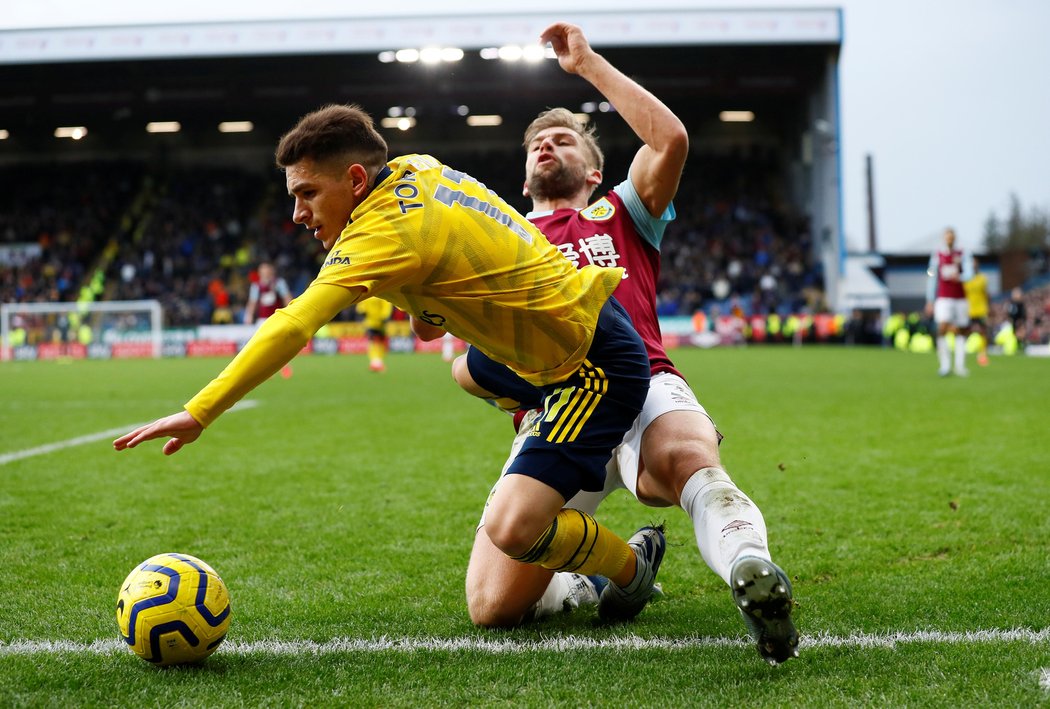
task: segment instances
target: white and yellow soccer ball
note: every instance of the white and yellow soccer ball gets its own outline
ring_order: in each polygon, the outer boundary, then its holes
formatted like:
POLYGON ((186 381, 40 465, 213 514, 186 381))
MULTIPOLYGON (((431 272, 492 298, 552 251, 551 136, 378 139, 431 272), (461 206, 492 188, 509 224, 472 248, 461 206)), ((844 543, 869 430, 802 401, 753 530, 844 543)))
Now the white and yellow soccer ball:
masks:
POLYGON ((229 628, 231 609, 227 587, 212 567, 194 556, 178 553, 164 553, 149 558, 133 569, 120 588, 116 609, 116 618, 122 637, 132 651, 144 660, 159 666, 197 662, 210 655, 223 641, 229 628))

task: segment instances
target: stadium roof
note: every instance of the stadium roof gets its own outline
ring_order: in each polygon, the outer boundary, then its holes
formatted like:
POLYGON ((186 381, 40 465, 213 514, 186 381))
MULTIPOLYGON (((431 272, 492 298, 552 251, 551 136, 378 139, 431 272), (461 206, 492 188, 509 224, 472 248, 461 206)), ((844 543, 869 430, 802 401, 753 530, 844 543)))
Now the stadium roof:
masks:
MULTIPOLYGON (((353 16, 353 9, 345 9, 338 17, 254 19, 249 17, 225 21, 169 22, 154 24, 116 24, 99 26, 19 28, 0 30, 0 63, 33 63, 153 58, 375 52, 409 47, 450 46, 472 49, 509 44, 531 45, 552 20, 552 12, 498 12, 464 15, 438 14, 432 9, 423 15, 353 16)), ((766 44, 805 43, 838 44, 841 40, 841 14, 837 9, 751 10, 658 9, 634 8, 624 11, 572 12, 568 3, 556 18, 584 26, 594 47, 663 46, 710 44, 766 44)))
MULTIPOLYGON (((358 102, 378 119, 398 111, 411 111, 418 122, 406 139, 476 146, 516 144, 523 126, 544 106, 590 107, 606 145, 632 138, 620 121, 602 121, 597 92, 585 82, 561 71, 554 61, 516 62, 482 59, 479 49, 533 45, 552 14, 503 13, 479 16, 451 16, 276 20, 0 30, 0 130, 7 130, 11 140, 0 141, 0 158, 43 150, 53 155, 56 126, 86 126, 89 137, 75 149, 83 153, 90 142, 103 151, 167 142, 181 153, 237 143, 268 146, 302 114, 326 103, 358 102), (464 57, 452 63, 381 61, 379 53, 428 47, 459 47, 464 57), (222 121, 252 121, 255 132, 249 136, 219 137, 215 127, 222 121), (180 123, 181 136, 145 136, 145 124, 162 121, 180 123), (463 113, 500 116, 504 126, 467 129, 463 113)), ((735 131, 789 130, 827 68, 827 57, 841 42, 841 13, 835 9, 710 11, 681 9, 556 15, 583 26, 592 45, 690 121, 691 131, 717 124, 720 110, 754 111, 756 124, 735 131)), ((391 146, 396 150, 399 132, 395 130, 391 146)))

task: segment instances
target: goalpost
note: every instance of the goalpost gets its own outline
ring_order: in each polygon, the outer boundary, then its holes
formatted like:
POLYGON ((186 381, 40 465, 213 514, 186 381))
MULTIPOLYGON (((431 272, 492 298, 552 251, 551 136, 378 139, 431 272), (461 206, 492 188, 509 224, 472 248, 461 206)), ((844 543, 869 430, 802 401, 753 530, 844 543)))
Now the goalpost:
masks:
POLYGON ((163 312, 158 300, 133 301, 57 302, 7 303, 0 305, 0 359, 45 359, 72 353, 76 356, 101 358, 140 357, 161 358, 163 346, 163 312))

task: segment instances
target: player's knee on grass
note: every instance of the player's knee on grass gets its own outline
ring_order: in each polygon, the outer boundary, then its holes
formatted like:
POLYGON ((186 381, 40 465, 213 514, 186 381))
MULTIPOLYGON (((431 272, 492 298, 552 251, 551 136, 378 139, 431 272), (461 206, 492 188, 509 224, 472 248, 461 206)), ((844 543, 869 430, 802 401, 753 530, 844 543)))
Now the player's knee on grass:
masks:
POLYGON ((524 613, 516 614, 509 612, 504 608, 490 602, 484 602, 468 598, 468 609, 471 622, 476 626, 488 629, 512 628, 522 624, 524 613))
POLYGON ((501 616, 500 612, 499 594, 485 583, 484 574, 475 568, 473 562, 468 569, 466 588, 466 597, 468 613, 473 624, 484 627, 506 627, 508 618, 501 616))
POLYGON ((534 602, 527 603, 507 593, 507 589, 500 589, 484 583, 468 586, 467 593, 467 602, 469 617, 474 625, 486 628, 510 628, 521 624, 526 613, 534 602))
POLYGON ((467 606, 470 619, 477 626, 488 628, 509 628, 521 624, 550 585, 553 574, 545 569, 514 561, 493 545, 482 527, 476 534, 466 575, 465 585, 467 606))

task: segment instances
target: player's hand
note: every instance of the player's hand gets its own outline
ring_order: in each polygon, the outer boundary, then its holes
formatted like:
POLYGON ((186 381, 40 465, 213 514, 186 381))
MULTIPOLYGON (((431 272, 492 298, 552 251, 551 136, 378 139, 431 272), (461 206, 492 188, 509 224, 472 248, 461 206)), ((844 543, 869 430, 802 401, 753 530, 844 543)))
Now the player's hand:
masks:
POLYGON ((186 411, 181 411, 138 428, 131 432, 113 441, 114 449, 118 451, 136 447, 139 443, 157 438, 170 437, 163 447, 163 454, 168 455, 174 454, 186 444, 196 441, 203 431, 203 426, 199 423, 186 411))
POLYGON ((540 41, 544 44, 549 42, 557 55, 559 63, 563 70, 572 74, 580 74, 585 58, 594 53, 582 31, 578 26, 563 22, 551 25, 541 34, 540 41))
POLYGON ((933 314, 933 303, 926 303, 924 310, 926 317, 931 317, 933 314))

